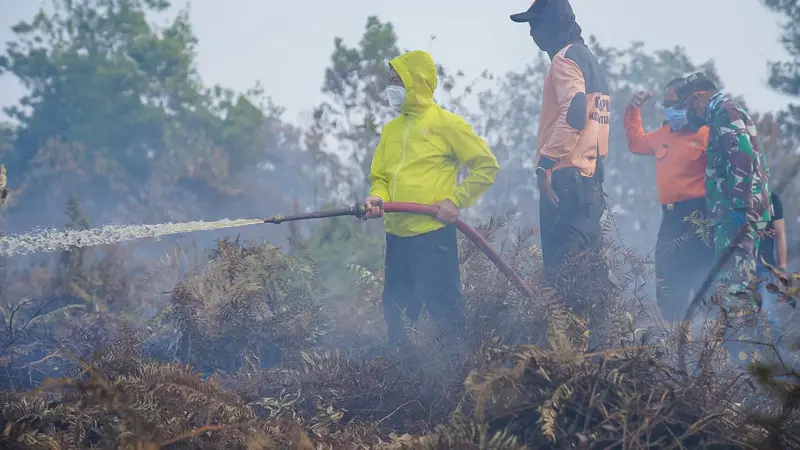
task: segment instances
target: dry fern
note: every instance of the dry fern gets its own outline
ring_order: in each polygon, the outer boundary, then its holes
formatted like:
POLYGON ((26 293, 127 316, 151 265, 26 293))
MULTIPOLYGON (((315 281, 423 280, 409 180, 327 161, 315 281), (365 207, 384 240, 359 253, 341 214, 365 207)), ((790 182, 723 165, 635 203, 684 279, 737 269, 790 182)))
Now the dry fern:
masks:
MULTIPOLYGON (((540 250, 527 242, 532 231, 507 232, 511 216, 501 216, 480 228, 483 235, 498 242, 506 257, 535 288, 537 299, 524 299, 468 241, 460 241, 463 280, 468 309, 466 341, 450 348, 424 318, 413 332, 417 353, 401 358, 373 348, 384 335, 380 311, 372 301, 380 288, 381 274, 353 264, 351 297, 327 299, 317 285, 316 267, 298 242, 292 257, 269 245, 222 240, 201 266, 173 286, 168 299, 145 317, 134 318, 106 309, 58 304, 38 315, 35 302, 24 303, 10 321, 12 306, 2 305, 6 352, 0 356, 12 375, 29 388, 1 391, 0 446, 23 449, 122 448, 141 450, 170 449, 478 449, 743 448, 745 442, 766 443, 775 448, 792 448, 798 441, 795 375, 776 376, 777 368, 760 365, 754 374, 781 405, 773 414, 752 420, 731 405, 741 383, 722 381, 711 350, 697 373, 680 377, 662 355, 670 349, 649 346, 636 322, 631 294, 652 263, 623 246, 606 243, 600 255, 572 260, 560 280, 584 293, 565 309, 564 292, 541 286, 540 250), (600 267, 612 273, 609 284, 592 282, 587 275, 600 267), (348 303, 339 313, 352 315, 347 319, 330 313, 334 303, 348 303), (620 349, 600 351, 588 348, 590 338, 603 347, 620 349), (343 342, 360 342, 364 347, 348 348, 343 342), (36 389, 37 380, 53 377, 36 389), (344 340, 357 334, 361 340, 344 340)), ((23 297, 20 293, 66 279, 74 282, 69 292, 89 292, 99 279, 114 280, 119 266, 109 264, 107 275, 100 264, 75 263, 70 276, 55 277, 46 270, 21 272, 12 290, 18 297, 50 299, 56 288, 23 297)), ((788 299, 796 296, 795 277, 783 274, 772 288, 788 299)), ((113 282, 125 305, 143 297, 119 286, 134 286, 138 283, 113 282)), ((709 333, 708 349, 720 337, 709 333)), ((85 305, 83 294, 74 301, 85 305)))

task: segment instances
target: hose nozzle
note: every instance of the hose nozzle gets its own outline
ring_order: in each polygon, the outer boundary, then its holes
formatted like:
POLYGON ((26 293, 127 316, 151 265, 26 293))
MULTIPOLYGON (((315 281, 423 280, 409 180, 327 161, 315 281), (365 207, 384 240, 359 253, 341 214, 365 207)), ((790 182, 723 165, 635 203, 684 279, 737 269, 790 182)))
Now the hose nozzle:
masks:
POLYGON ((367 211, 366 209, 366 205, 363 203, 358 203, 351 207, 351 212, 353 216, 359 219, 363 218, 367 211))
POLYGON ((284 219, 282 216, 273 216, 273 217, 265 219, 264 218, 264 223, 280 224, 281 223, 285 220, 284 219))
MULTIPOLYGON (((362 202, 351 207, 351 214, 355 217, 362 220, 367 213, 366 203, 362 202)), ((383 207, 383 202, 384 201, 380 200, 372 206, 377 206, 381 208, 383 207)))

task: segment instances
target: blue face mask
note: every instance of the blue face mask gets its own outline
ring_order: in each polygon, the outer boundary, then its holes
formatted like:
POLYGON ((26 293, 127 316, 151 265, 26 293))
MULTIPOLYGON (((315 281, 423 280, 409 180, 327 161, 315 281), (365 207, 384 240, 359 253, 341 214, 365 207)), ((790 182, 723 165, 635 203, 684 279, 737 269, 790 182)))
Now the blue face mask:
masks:
POLYGON ((667 123, 670 127, 672 131, 679 131, 684 129, 688 126, 687 114, 685 110, 671 107, 664 108, 665 118, 667 123))

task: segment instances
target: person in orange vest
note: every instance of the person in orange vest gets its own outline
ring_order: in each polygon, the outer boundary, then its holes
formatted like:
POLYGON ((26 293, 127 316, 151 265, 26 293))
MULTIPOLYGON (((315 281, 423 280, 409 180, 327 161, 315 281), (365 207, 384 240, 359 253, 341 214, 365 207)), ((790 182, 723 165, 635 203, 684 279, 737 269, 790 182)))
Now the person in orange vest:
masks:
POLYGON ((714 250, 708 237, 703 234, 701 221, 707 218, 705 179, 707 159, 708 126, 694 128, 690 126, 675 89, 683 79, 676 79, 666 85, 663 95, 665 122, 656 130, 646 134, 643 128, 640 108, 653 94, 638 91, 627 106, 624 117, 624 125, 629 151, 635 154, 654 157, 659 200, 662 207, 662 219, 659 228, 655 255, 656 273, 656 300, 664 320, 673 322, 682 320, 690 301, 690 290, 697 290, 713 264, 714 250))
MULTIPOLYGON (((564 264, 579 255, 599 254, 602 243, 602 219, 605 215, 606 205, 603 189, 604 173, 603 162, 608 152, 611 97, 606 75, 582 37, 582 32, 568 0, 535 0, 527 10, 510 16, 512 22, 529 24, 530 35, 536 46, 550 57, 551 63, 543 83, 536 152, 536 173, 539 192, 540 235, 545 273, 551 285, 560 287, 564 264)), ((608 268, 603 264, 595 264, 598 268, 593 276, 602 284, 608 281, 608 268)))

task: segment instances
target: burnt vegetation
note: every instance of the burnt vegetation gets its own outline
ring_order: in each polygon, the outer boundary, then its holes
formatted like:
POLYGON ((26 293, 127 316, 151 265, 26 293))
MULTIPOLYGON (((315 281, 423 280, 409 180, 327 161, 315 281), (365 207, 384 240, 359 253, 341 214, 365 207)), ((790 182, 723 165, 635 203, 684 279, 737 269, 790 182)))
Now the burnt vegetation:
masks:
MULTIPOLYGON (((290 248, 222 239, 206 254, 176 254, 153 263, 154 271, 123 275, 117 268, 133 261, 122 248, 64 251, 55 270, 44 264, 8 274, 3 295, 26 299, 2 310, 2 447, 23 449, 112 448, 139 449, 406 448, 410 449, 637 448, 798 448, 796 373, 783 364, 762 357, 745 377, 725 365, 719 337, 713 332, 692 343, 701 354, 696 369, 687 374, 675 369, 676 337, 660 326, 634 327, 650 311, 640 291, 651 265, 630 250, 607 244, 613 286, 594 286, 590 304, 570 312, 560 307, 553 292, 540 286, 539 248, 531 243, 532 229, 510 234, 509 216, 498 216, 478 228, 535 287, 537 299, 523 298, 469 241, 461 241, 462 270, 469 309, 468 341, 456 349, 439 336, 425 315, 412 331, 417 353, 401 358, 375 347, 385 333, 378 301, 382 273, 354 265, 337 273, 348 287, 337 294, 321 289, 317 265, 301 242, 290 248), (148 300, 141 293, 160 283, 175 283, 158 301, 148 300), (134 304, 159 307, 153 314, 131 314, 134 304), (745 403, 755 395, 760 400, 758 411, 745 403)), ((581 259, 566 271, 576 276, 596 269, 581 259)), ((791 276, 771 287, 793 297, 791 276)))

